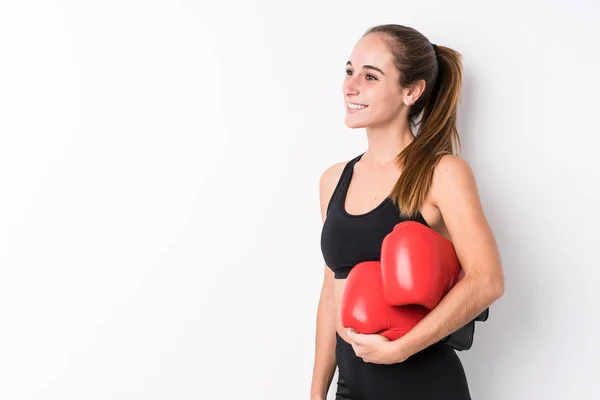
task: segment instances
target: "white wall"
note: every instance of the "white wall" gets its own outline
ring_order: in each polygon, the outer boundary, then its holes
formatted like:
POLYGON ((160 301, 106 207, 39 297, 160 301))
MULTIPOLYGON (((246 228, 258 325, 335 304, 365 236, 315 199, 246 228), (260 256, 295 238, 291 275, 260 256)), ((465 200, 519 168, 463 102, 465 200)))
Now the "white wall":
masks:
POLYGON ((489 321, 478 325, 474 347, 461 355, 474 399, 593 399, 600 390, 597 310, 600 273, 598 121, 600 6, 593 1, 415 2, 375 1, 225 2, 127 1, 82 2, 0 1, 0 399, 308 399, 313 359, 315 313, 324 268, 320 247, 319 175, 330 164, 353 157, 366 149, 365 133, 344 128, 341 84, 351 48, 368 26, 395 22, 417 28, 435 43, 457 49, 464 55, 465 75, 459 126, 466 158, 475 171, 487 215, 497 237, 506 273, 506 295, 492 307, 489 321))

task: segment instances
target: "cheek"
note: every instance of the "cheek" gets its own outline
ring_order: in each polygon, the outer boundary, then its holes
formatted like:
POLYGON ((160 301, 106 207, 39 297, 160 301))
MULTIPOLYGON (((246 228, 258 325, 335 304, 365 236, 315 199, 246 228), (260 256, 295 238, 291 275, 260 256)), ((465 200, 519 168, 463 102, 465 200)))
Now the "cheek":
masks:
POLYGON ((396 114, 400 110, 401 98, 397 93, 393 92, 381 92, 374 100, 374 109, 377 110, 377 114, 384 115, 396 114))
POLYGON ((382 98, 384 98, 387 104, 397 107, 398 104, 402 102, 402 98, 400 94, 395 90, 390 89, 382 93, 382 98))

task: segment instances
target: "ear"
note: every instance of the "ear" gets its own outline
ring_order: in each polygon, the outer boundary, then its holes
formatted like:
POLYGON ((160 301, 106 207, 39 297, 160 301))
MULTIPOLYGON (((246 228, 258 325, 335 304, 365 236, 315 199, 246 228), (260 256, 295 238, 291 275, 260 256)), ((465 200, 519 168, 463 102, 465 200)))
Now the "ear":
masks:
POLYGON ((421 79, 415 83, 404 90, 404 96, 403 101, 406 106, 411 106, 415 103, 425 90, 426 85, 425 80, 421 79))

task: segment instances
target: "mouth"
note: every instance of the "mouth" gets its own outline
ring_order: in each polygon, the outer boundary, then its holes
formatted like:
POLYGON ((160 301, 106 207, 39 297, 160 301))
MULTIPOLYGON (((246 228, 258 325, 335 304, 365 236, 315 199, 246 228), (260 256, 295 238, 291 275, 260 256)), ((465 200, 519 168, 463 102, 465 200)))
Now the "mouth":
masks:
POLYGON ((368 108, 368 105, 361 104, 357 103, 348 103, 347 106, 347 112, 350 113, 355 113, 365 109, 368 108))

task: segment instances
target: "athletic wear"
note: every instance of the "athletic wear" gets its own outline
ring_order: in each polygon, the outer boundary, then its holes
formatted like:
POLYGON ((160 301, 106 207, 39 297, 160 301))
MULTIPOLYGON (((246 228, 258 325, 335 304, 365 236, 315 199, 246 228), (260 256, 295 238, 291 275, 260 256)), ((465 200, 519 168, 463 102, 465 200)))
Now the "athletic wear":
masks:
POLYGON ((461 361, 454 350, 448 346, 441 344, 435 344, 413 355, 403 362, 394 364, 378 364, 365 362, 355 354, 353 347, 336 334, 336 358, 339 370, 335 400, 471 400, 468 384, 461 361))
MULTIPOLYGON (((362 261, 380 261, 381 247, 384 237, 392 231, 395 225, 402 221, 400 217, 398 208, 388 196, 374 209, 366 213, 358 215, 350 214, 345 210, 345 200, 355 164, 363 155, 363 153, 347 163, 333 193, 327 208, 327 216, 322 228, 321 247, 325 263, 333 270, 336 279, 346 278, 351 268, 362 261)), ((428 226, 422 215, 418 212, 416 221, 428 226)))
MULTIPOLYGON (((336 357, 339 374, 337 385, 336 400, 467 400, 471 399, 466 377, 461 363, 454 349, 442 344, 435 344, 413 355, 403 362, 390 365, 370 363, 365 362, 355 354, 353 348, 336 333, 336 357)), ((380 261, 382 242, 398 223, 402 221, 397 207, 388 196, 374 209, 366 213, 358 215, 349 214, 345 209, 345 201, 354 166, 363 153, 347 163, 337 184, 327 208, 326 219, 322 229, 321 240, 321 248, 325 262, 332 270, 336 279, 346 279, 353 266, 366 261, 380 261)), ((422 215, 419 212, 414 220, 428 226, 422 215)))

